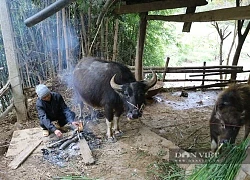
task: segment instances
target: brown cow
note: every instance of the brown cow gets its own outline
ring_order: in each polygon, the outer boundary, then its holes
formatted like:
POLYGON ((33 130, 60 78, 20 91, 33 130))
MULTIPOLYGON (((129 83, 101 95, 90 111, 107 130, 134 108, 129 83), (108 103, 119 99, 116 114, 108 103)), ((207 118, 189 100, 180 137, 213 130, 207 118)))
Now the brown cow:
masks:
POLYGON ((248 84, 232 84, 219 95, 213 110, 210 120, 210 126, 211 146, 211 150, 214 151, 218 148, 218 143, 226 143, 224 142, 234 143, 237 136, 241 127, 245 124, 245 134, 244 139, 246 139, 250 131, 250 87, 248 84))

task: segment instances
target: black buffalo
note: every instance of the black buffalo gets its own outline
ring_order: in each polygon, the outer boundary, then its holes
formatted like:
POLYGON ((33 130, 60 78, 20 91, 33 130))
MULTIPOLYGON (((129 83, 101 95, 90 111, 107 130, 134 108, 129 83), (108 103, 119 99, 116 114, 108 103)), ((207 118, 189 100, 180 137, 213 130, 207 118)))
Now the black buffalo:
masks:
POLYGON ((152 79, 148 81, 137 81, 132 73, 128 67, 116 62, 110 62, 93 58, 83 58, 77 65, 74 70, 73 77, 74 89, 81 99, 83 103, 94 108, 104 108, 104 114, 106 118, 107 130, 107 134, 108 138, 112 140, 114 137, 113 130, 115 134, 121 133, 119 126, 119 118, 125 110, 127 114, 127 118, 132 119, 136 119, 142 116, 142 109, 145 103, 145 94, 149 88, 155 85, 157 81, 157 77, 154 72, 152 79))
POLYGON ((250 131, 250 87, 248 84, 232 84, 219 95, 218 97, 211 116, 210 121, 211 148, 212 151, 215 151, 218 147, 218 143, 223 143, 225 142, 234 143, 237 136, 241 127, 245 125, 245 134, 244 138, 246 139, 250 131))

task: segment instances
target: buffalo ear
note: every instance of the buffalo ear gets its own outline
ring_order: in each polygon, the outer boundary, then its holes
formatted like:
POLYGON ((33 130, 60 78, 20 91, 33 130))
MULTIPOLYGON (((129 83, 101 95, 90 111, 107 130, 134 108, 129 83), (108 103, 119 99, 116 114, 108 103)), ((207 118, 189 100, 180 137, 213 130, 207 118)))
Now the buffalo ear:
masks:
POLYGON ((217 105, 214 106, 215 118, 217 119, 221 119, 221 112, 220 114, 219 109, 217 105))
POLYGON ((217 119, 221 119, 221 114, 217 111, 215 114, 215 118, 217 119))

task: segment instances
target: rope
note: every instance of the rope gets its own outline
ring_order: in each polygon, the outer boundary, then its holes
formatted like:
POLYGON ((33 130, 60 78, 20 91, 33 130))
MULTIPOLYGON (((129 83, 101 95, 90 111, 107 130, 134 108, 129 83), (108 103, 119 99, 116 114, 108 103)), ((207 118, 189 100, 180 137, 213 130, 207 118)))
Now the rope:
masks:
POLYGON ((139 110, 140 113, 145 105, 143 103, 139 109, 138 105, 136 106, 128 101, 125 101, 136 109, 139 110))
MULTIPOLYGON (((225 124, 225 126, 240 127, 243 127, 241 126, 231 124, 225 124)), ((209 124, 214 124, 221 125, 221 123, 211 123, 209 124)), ((250 126, 249 125, 249 127, 250 127, 250 126)))

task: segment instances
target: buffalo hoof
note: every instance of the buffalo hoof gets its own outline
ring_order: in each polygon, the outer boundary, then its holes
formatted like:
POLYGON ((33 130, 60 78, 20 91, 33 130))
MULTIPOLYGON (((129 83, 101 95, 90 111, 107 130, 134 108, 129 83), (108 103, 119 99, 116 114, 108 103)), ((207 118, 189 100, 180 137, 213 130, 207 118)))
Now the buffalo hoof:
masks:
POLYGON ((116 138, 114 137, 108 137, 107 140, 108 143, 113 143, 117 142, 116 138))
POLYGON ((123 134, 123 132, 119 130, 120 131, 115 131, 114 133, 116 137, 121 137, 123 134))

